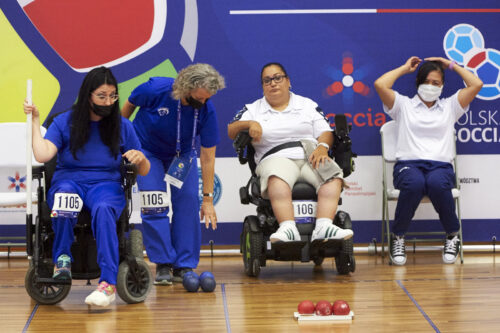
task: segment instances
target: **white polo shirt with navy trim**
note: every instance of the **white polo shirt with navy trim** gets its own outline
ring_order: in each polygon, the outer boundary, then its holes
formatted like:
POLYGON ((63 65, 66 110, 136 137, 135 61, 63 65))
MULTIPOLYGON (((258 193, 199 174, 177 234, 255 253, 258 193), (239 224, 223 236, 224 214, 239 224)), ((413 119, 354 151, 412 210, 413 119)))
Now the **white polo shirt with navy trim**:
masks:
MULTIPOLYGON (((252 142, 255 152, 255 160, 258 164, 263 155, 272 148, 284 143, 307 139, 317 143, 317 138, 323 133, 331 130, 329 122, 325 117, 321 109, 315 102, 308 98, 297 95, 290 92, 290 100, 286 109, 282 111, 274 110, 269 104, 264 97, 250 104, 246 104, 244 108, 236 114, 233 121, 247 121, 252 120, 258 122, 262 128, 262 137, 260 142, 252 142)), ((305 154, 302 147, 294 147, 281 150, 269 156, 278 157, 284 157, 292 159, 305 159, 305 154)))
POLYGON ((386 105, 383 106, 386 113, 397 122, 398 132, 396 155, 396 160, 430 160, 451 163, 454 155, 454 124, 464 113, 468 111, 469 106, 462 108, 458 100, 458 90, 453 96, 437 100, 435 104, 429 109, 417 95, 412 98, 407 97, 395 92, 395 100, 393 108, 389 110, 386 105))

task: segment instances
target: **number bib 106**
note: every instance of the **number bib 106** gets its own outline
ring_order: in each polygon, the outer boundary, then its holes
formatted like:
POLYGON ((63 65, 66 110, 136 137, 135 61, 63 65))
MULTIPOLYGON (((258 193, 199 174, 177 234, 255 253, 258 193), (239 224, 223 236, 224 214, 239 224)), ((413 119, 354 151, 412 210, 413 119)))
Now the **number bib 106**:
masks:
POLYGON ((310 223, 314 222, 316 214, 316 210, 317 202, 313 201, 293 201, 294 213, 294 215, 296 223, 310 223))
POLYGON ((81 210, 83 206, 83 202, 79 195, 74 193, 56 193, 54 197, 54 204, 52 208, 51 217, 57 217, 76 218, 81 210))
POLYGON ((156 214, 165 212, 168 206, 168 200, 166 192, 156 191, 140 191, 141 205, 141 212, 144 214, 156 214))

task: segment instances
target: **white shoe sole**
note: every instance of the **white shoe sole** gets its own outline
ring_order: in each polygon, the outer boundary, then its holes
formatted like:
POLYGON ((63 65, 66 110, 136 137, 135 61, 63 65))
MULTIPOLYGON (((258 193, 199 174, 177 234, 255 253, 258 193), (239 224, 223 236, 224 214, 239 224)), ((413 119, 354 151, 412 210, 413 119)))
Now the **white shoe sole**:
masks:
POLYGON ((85 299, 85 303, 89 305, 93 305, 103 307, 109 306, 112 302, 114 302, 116 297, 116 293, 115 293, 109 297, 106 296, 106 298, 96 297, 92 297, 93 293, 92 293, 85 299))

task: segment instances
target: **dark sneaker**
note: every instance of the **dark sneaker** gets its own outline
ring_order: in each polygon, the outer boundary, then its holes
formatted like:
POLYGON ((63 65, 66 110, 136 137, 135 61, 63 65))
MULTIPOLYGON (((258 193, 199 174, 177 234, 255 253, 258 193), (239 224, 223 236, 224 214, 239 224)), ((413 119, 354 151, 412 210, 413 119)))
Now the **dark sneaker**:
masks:
POLYGON ((393 264, 398 265, 405 265, 407 257, 406 258, 405 247, 405 241, 404 236, 399 236, 392 234, 391 233, 390 252, 390 258, 393 264))
POLYGON ((172 273, 171 275, 172 266, 169 264, 157 264, 156 269, 156 277, 154 283, 156 285, 172 285, 172 273))
POLYGON ((455 263, 456 260, 459 252, 460 246, 460 241, 457 234, 454 236, 447 236, 443 250, 443 254, 442 258, 444 263, 451 264, 455 263))
POLYGON ((53 279, 64 280, 70 280, 72 279, 71 272, 71 259, 68 255, 64 254, 62 254, 57 258, 57 262, 54 268, 53 279))
POLYGON ((175 268, 173 271, 173 281, 176 282, 182 282, 183 280, 184 275, 188 272, 192 271, 192 268, 175 268))

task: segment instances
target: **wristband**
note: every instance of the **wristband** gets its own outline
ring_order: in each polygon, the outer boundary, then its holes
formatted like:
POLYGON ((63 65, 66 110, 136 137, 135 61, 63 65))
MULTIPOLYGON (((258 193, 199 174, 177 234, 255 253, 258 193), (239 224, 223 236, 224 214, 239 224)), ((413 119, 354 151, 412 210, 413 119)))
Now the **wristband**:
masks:
POLYGON ((203 196, 206 197, 212 197, 213 199, 213 193, 203 193, 203 196))
POLYGON ((327 143, 323 142, 319 142, 318 145, 318 146, 322 146, 326 148, 328 150, 330 149, 329 145, 327 143))
POLYGON ((448 66, 449 70, 453 70, 454 65, 458 63, 457 62, 453 60, 452 62, 451 60, 449 67, 448 66))

